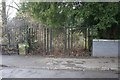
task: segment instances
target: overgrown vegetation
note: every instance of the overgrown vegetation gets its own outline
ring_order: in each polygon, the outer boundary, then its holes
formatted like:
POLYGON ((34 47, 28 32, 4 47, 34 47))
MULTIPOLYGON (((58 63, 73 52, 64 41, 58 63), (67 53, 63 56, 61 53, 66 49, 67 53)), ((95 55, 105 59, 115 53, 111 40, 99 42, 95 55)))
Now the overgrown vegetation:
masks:
MULTIPOLYGON (((83 52, 87 50, 91 51, 92 49, 92 39, 96 38, 99 39, 120 39, 120 5, 119 3, 111 2, 102 3, 94 2, 90 3, 84 2, 23 2, 25 3, 21 3, 21 5, 16 17, 12 19, 9 23, 7 21, 6 23, 6 18, 4 14, 6 10, 3 10, 3 19, 5 19, 3 22, 4 29, 3 29, 6 35, 8 43, 11 44, 12 42, 16 44, 25 44, 26 49, 28 54, 29 53, 40 53, 44 55, 48 55, 52 54, 57 55, 61 55, 61 53, 69 55, 80 56, 86 54, 83 52), (13 21, 13 27, 9 27, 12 23, 10 22, 13 21), (15 38, 10 38, 13 37, 14 34, 15 38), (14 31, 11 30, 13 29, 14 31)), ((5 4, 3 4, 3 9, 5 6, 5 4)))
POLYGON ((100 2, 102 3, 93 2, 95 3, 77 2, 26 2, 28 3, 23 3, 21 7, 22 12, 26 12, 27 11, 33 18, 46 25, 50 27, 56 28, 60 28, 73 27, 77 30, 83 30, 85 28, 91 28, 95 29, 97 33, 96 38, 114 39, 120 39, 120 7, 120 3, 110 2, 104 3, 100 2))

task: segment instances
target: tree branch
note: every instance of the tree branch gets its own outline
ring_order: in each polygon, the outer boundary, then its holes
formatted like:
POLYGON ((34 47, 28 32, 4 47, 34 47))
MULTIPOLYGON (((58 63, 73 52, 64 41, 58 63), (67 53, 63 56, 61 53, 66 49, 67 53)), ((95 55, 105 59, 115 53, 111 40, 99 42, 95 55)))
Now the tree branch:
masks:
POLYGON ((19 5, 14 1, 14 2, 18 8, 21 6, 17 6, 19 5))
POLYGON ((19 10, 19 9, 13 6, 9 5, 6 6, 16 9, 18 12, 19 10))

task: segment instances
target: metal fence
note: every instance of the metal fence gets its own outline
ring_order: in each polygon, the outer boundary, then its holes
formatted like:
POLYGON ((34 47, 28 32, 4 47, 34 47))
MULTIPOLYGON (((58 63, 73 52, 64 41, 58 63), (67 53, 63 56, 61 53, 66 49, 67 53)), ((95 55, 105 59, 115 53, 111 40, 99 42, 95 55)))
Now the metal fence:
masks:
POLYGON ((62 55, 68 55, 79 56, 86 55, 84 48, 85 49, 86 49, 88 44, 87 43, 87 39, 86 35, 84 35, 79 31, 73 29, 75 28, 60 28, 54 29, 50 28, 40 25, 36 24, 38 25, 34 25, 30 26, 29 25, 17 28, 9 28, 8 31, 7 40, 4 42, 7 42, 7 44, 12 45, 17 45, 21 43, 26 44, 29 46, 27 47, 26 48, 26 54, 32 54, 49 55, 57 55, 55 56, 62 55))

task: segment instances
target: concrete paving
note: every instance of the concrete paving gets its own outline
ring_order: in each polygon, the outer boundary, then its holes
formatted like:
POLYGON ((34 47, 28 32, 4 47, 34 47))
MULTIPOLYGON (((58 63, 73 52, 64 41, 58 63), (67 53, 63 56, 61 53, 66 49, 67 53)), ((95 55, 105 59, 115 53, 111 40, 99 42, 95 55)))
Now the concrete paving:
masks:
POLYGON ((118 78, 118 58, 52 58, 36 56, 28 56, 10 55, 3 55, 1 61, 2 59, 2 63, 0 64, 2 68, 0 68, 1 77, 6 78, 118 78))
POLYGON ((91 71, 87 71, 89 70, 85 71, 81 71, 67 70, 51 70, 37 69, 30 69, 16 68, 3 68, 0 72, 2 71, 2 78, 118 78, 118 74, 116 72, 112 71, 93 71, 93 70, 91 71))
POLYGON ((33 68, 37 69, 35 68, 42 69, 51 69, 70 70, 68 69, 72 70, 70 69, 75 70, 84 70, 82 71, 87 70, 118 70, 118 58, 50 58, 46 57, 34 56, 24 56, 14 55, 8 56, 10 55, 6 55, 2 56, 2 64, 0 65, 5 65, 9 67, 12 67, 10 66, 18 68, 20 67, 21 68, 31 68, 35 69, 33 68))

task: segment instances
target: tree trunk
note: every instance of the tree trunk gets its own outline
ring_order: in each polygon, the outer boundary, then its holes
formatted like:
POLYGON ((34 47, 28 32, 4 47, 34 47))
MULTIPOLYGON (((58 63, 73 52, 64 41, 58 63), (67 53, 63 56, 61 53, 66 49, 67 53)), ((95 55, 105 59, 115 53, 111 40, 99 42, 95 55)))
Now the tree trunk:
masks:
POLYGON ((87 48, 87 29, 85 29, 85 51, 87 48))
POLYGON ((46 52, 46 28, 44 28, 44 52, 46 52))
POLYGON ((71 49, 73 49, 73 32, 71 30, 71 49))
POLYGON ((69 53, 68 56, 70 54, 70 50, 69 52, 70 48, 70 30, 68 28, 68 49, 69 53))
POLYGON ((64 52, 66 52, 67 48, 67 29, 65 27, 64 34, 64 52))
POLYGON ((51 28, 50 30, 50 51, 52 51, 53 45, 52 47, 53 41, 53 33, 51 28))
POLYGON ((6 2, 2 2, 2 27, 3 25, 2 30, 2 31, 3 36, 7 31, 6 32, 7 22, 6 9, 6 2))
POLYGON ((91 41, 90 32, 90 28, 88 28, 88 47, 89 53, 91 50, 91 41))
POLYGON ((49 28, 47 28, 47 54, 49 51, 49 28))

